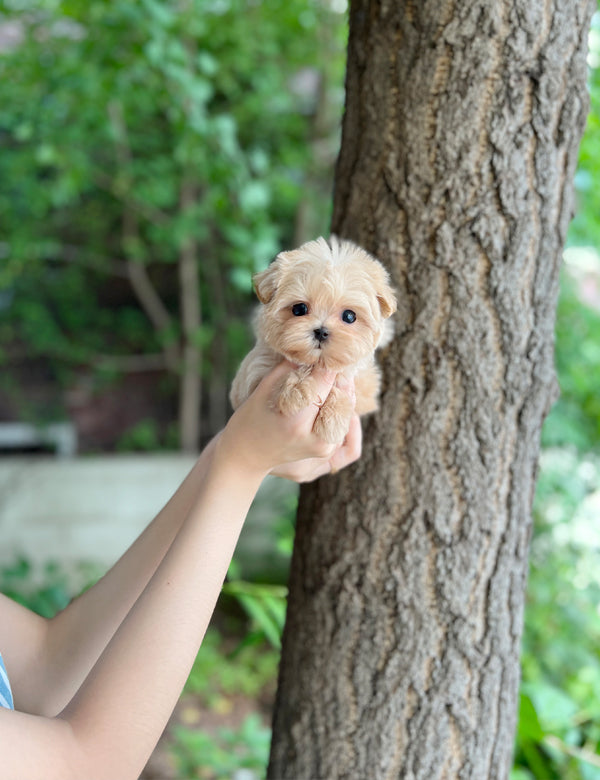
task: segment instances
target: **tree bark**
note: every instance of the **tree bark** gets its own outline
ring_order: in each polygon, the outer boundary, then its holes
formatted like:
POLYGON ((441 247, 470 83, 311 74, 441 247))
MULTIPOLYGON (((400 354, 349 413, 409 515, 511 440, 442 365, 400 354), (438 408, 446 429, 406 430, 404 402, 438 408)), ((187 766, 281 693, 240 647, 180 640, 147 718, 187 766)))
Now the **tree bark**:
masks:
POLYGON ((395 339, 382 357, 383 383, 381 410, 366 422, 363 456, 356 466, 301 490, 269 774, 271 780, 507 778, 511 764, 518 696, 520 648, 533 498, 542 422, 557 392, 553 363, 553 335, 561 253, 572 209, 572 181, 587 110, 586 75, 587 34, 594 3, 589 0, 352 1, 342 145, 336 174, 333 231, 360 243, 388 265, 400 299, 395 339))

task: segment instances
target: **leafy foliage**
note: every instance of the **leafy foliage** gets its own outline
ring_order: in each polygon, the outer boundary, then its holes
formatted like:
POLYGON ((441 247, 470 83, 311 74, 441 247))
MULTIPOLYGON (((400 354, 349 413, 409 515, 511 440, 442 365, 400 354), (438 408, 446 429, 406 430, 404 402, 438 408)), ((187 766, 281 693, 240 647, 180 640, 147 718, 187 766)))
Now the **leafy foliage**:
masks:
MULTIPOLYGON (((221 714, 232 713, 240 696, 257 701, 265 689, 273 690, 279 658, 278 652, 262 643, 256 644, 242 643, 228 651, 226 643, 214 629, 208 630, 187 682, 183 696, 184 706, 187 698, 194 695, 197 707, 221 714)), ((253 770, 252 777, 263 777, 267 767, 271 738, 271 729, 265 724, 258 711, 254 711, 244 717, 240 725, 209 729, 196 725, 176 724, 170 732, 169 750, 174 758, 180 779, 202 777, 208 780, 228 780, 240 769, 253 770)))
POLYGON ((292 241, 297 204, 306 195, 323 230, 326 226, 328 203, 308 181, 311 123, 318 95, 298 82, 298 74, 323 72, 342 63, 339 31, 331 34, 335 44, 325 50, 319 45, 326 30, 340 31, 339 17, 317 0, 272 0, 256 4, 241 0, 144 0, 140 2, 92 0, 83 3, 66 0, 3 2, 0 23, 9 21, 18 32, 16 44, 0 50, 0 134, 5 152, 0 155, 0 259, 0 364, 24 357, 44 361, 53 378, 67 384, 75 369, 110 370, 117 376, 126 356, 162 353, 171 370, 178 371, 172 356, 184 337, 203 349, 203 372, 207 378, 216 370, 221 383, 247 346, 246 330, 239 327, 240 317, 246 318, 251 274, 270 260, 282 241, 292 241), (200 273, 201 318, 192 333, 183 333, 177 263, 185 247, 194 246, 200 273), (133 280, 144 268, 144 282, 133 280))
POLYGON ((285 622, 287 602, 287 588, 283 586, 247 582, 239 580, 225 583, 223 587, 223 593, 233 596, 240 604, 252 622, 250 632, 244 641, 249 644, 257 640, 266 639, 274 648, 281 649, 281 638, 285 622))
POLYGON ((20 557, 12 564, 0 568, 0 592, 44 617, 50 618, 65 607, 77 592, 87 587, 97 580, 99 574, 97 565, 81 562, 72 573, 68 574, 63 567, 55 562, 48 562, 39 571, 27 558, 20 557), (75 580, 80 584, 74 585, 75 580))
POLYGON ((264 777, 268 760, 271 738, 271 730, 263 724, 258 715, 254 713, 249 715, 239 729, 227 728, 220 728, 215 735, 177 725, 173 730, 174 743, 172 748, 178 770, 178 777, 185 780, 201 777, 211 780, 230 780, 239 769, 255 770, 250 777, 264 777))
POLYGON ((249 646, 236 643, 233 648, 229 647, 220 635, 215 629, 209 629, 206 635, 187 682, 186 692, 196 694, 207 708, 220 710, 225 699, 234 695, 240 695, 251 698, 258 697, 262 690, 273 681, 277 673, 278 652, 262 643, 249 646))
POLYGON ((516 759, 522 773, 514 777, 566 780, 598 780, 600 776, 600 616, 597 607, 600 602, 600 531, 596 522, 600 508, 600 459, 593 455, 580 456, 576 451, 563 448, 545 451, 542 457, 535 508, 536 533, 532 544, 531 567, 522 656, 523 677, 516 759))
POLYGON ((600 172, 600 11, 594 16, 590 38, 590 80, 591 110, 581 147, 577 177, 578 209, 571 226, 557 314, 556 358, 561 394, 545 423, 542 440, 544 445, 534 508, 535 533, 532 543, 531 564, 522 653, 522 680, 515 764, 510 780, 600 780, 600 649, 600 537, 597 524, 600 513, 600 406, 597 399, 600 373, 600 203, 595 183, 600 172))
POLYGON ((567 252, 567 265, 562 275, 556 330, 556 361, 560 387, 560 397, 550 413, 543 431, 543 445, 548 446, 574 446, 583 451, 595 449, 600 445, 600 397, 597 392, 600 385, 600 256, 592 249, 571 248, 567 252), (598 297, 593 305, 582 298, 586 290, 589 298, 598 297))
POLYGON ((600 10, 593 16, 589 42, 589 54, 588 61, 590 65, 589 79, 590 109, 585 134, 580 147, 578 166, 575 182, 578 197, 577 210, 570 228, 570 242, 579 245, 591 245, 600 248, 600 195, 597 184, 600 174, 600 10))

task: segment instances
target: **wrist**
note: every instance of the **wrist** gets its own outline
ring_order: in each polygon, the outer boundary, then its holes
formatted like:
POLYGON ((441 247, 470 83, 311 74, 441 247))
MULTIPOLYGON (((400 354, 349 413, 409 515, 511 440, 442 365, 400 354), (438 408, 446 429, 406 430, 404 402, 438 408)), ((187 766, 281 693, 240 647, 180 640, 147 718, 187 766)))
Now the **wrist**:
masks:
POLYGON ((257 489, 271 469, 260 464, 256 458, 252 456, 251 448, 246 447, 240 448, 237 444, 234 437, 230 437, 227 427, 214 441, 214 446, 211 463, 219 472, 229 477, 234 485, 244 484, 257 489))

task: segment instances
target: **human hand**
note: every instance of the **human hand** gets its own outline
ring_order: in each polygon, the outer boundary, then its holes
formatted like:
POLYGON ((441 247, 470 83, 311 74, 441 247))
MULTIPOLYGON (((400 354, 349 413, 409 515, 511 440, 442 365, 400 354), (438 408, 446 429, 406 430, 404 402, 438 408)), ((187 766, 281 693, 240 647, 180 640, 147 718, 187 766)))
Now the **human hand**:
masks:
POLYGON ((299 483, 306 483, 328 474, 334 474, 359 459, 362 449, 362 430, 359 415, 354 415, 351 420, 348 433, 342 444, 338 447, 330 458, 311 458, 280 465, 271 471, 271 474, 299 483))
MULTIPOLYGON (((266 474, 274 470, 280 470, 287 464, 307 460, 318 460, 319 464, 313 463, 313 471, 330 472, 331 466, 325 469, 324 464, 332 460, 343 465, 349 457, 350 448, 341 441, 335 444, 326 443, 315 434, 313 428, 321 406, 327 398, 336 380, 336 375, 332 372, 315 369, 313 373, 314 385, 314 399, 304 408, 292 415, 282 415, 272 404, 273 391, 281 382, 286 373, 294 369, 290 363, 283 362, 264 378, 255 391, 230 419, 219 439, 219 450, 239 467, 250 472, 266 474), (339 455, 335 455, 339 450, 344 451, 339 455)), ((354 454, 356 440, 356 431, 354 427, 351 450, 354 454)))

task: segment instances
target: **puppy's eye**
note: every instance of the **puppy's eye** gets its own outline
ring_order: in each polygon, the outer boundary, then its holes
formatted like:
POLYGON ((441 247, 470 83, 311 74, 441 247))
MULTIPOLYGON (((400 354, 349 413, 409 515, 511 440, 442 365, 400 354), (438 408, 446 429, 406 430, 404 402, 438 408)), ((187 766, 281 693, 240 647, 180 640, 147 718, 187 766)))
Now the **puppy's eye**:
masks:
POLYGON ((352 310, 346 309, 342 314, 342 320, 346 323, 350 324, 355 322, 356 318, 356 314, 352 310))
POLYGON ((303 303, 298 303, 292 306, 292 312, 294 316, 303 316, 308 314, 308 308, 307 304, 303 303))

